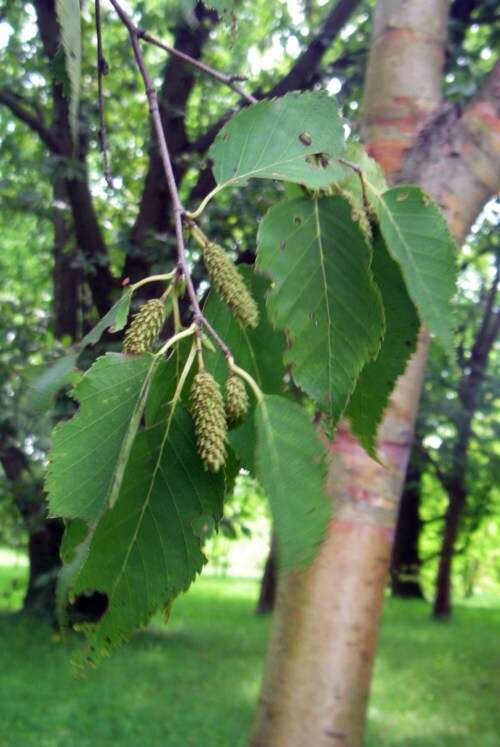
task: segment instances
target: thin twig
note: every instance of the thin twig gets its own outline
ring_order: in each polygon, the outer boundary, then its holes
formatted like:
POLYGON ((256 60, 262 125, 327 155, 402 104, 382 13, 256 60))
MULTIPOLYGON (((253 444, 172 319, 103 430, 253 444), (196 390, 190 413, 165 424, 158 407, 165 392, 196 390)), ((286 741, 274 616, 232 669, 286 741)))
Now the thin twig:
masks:
POLYGON ((338 162, 343 165, 353 170, 357 175, 360 181, 361 186, 363 206, 366 212, 369 213, 370 211, 370 205, 366 191, 366 187, 363 173, 361 168, 356 164, 342 158, 338 158, 338 162))
POLYGON ((123 9, 117 0, 109 0, 129 32, 133 52, 144 83, 148 103, 159 148, 160 156, 172 203, 173 208, 178 256, 178 266, 185 279, 186 286, 193 310, 193 320, 196 327, 196 333, 201 339, 203 326, 207 329, 226 357, 230 357, 231 353, 228 347, 202 313, 193 283, 187 260, 183 231, 183 218, 185 211, 180 199, 166 138, 161 118, 156 91, 152 80, 146 67, 140 44, 138 30, 132 20, 123 9))
POLYGON ((179 58, 200 70, 207 75, 213 78, 227 86, 237 93, 249 104, 257 103, 258 100, 252 95, 247 93, 238 83, 247 80, 246 76, 235 74, 225 74, 215 69, 203 62, 161 41, 142 28, 136 27, 138 37, 151 44, 162 49, 170 54, 179 58))
POLYGON ((175 286, 173 286, 172 305, 174 325, 174 332, 178 332, 181 328, 181 324, 180 313, 178 298, 175 286))
POLYGON ((107 74, 108 70, 108 66, 103 53, 101 20, 100 11, 100 0, 95 0, 95 19, 97 42, 97 70, 98 92, 99 123, 98 138, 99 146, 102 156, 104 177, 109 188, 113 189, 113 183, 110 170, 108 156, 108 144, 104 113, 104 103, 103 76, 107 74))
POLYGON ((223 340, 217 332, 212 325, 202 314, 201 319, 202 324, 207 330, 213 338, 223 353, 228 360, 232 355, 229 347, 225 344, 223 340))

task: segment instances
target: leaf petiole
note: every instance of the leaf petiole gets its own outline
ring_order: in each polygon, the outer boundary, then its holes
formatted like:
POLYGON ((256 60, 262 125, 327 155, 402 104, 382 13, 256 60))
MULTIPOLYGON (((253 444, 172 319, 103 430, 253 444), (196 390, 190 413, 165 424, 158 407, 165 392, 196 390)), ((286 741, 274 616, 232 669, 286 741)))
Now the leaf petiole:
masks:
POLYGON ((233 358, 229 356, 228 361, 228 366, 231 372, 238 375, 248 383, 252 390, 256 398, 259 403, 263 401, 263 393, 252 376, 248 372, 236 365, 233 358))
POLYGON ((185 329, 171 337, 160 349, 155 355, 159 357, 163 355, 174 345, 180 340, 190 336, 194 334, 196 330, 196 326, 194 322, 189 328, 185 329))
POLYGON ((209 203, 222 189, 230 184, 230 182, 227 182, 216 186, 212 191, 207 194, 198 207, 194 212, 185 211, 184 216, 190 220, 194 220, 200 216, 209 203))
POLYGON ((162 274, 154 275, 144 278, 130 286, 130 290, 133 292, 139 288, 151 282, 162 281, 168 281, 173 279, 176 273, 176 270, 170 271, 172 272, 162 274))

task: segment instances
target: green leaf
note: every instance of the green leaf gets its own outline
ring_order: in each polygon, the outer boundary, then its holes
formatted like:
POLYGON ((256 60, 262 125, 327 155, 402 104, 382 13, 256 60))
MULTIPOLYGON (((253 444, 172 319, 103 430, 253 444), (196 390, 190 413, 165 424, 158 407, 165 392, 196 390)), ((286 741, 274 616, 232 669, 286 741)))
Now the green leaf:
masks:
POLYGON ((78 117, 80 93, 80 85, 82 52, 81 35, 80 4, 79 0, 56 0, 56 12, 61 31, 61 40, 65 55, 66 69, 70 84, 69 118, 71 131, 74 143, 78 142, 78 117))
POLYGON ((370 187, 381 231, 390 254, 400 265, 410 296, 418 310, 421 320, 441 343, 449 355, 453 357, 453 323, 452 300, 456 285, 456 248, 445 221, 438 207, 418 186, 397 186, 381 194, 370 187))
POLYGON ((46 482, 51 515, 94 521, 103 509, 114 502, 118 494, 132 443, 140 423, 149 385, 159 363, 153 355, 130 357, 114 353, 109 353, 97 360, 85 375, 75 389, 75 396, 81 406, 72 419, 61 424, 55 429, 46 482))
POLYGON ((195 536, 199 537, 202 541, 212 536, 216 526, 214 518, 212 516, 205 514, 199 514, 192 520, 191 525, 192 530, 195 536))
POLYGON ((132 294, 131 289, 126 289, 120 298, 85 337, 81 340, 81 349, 91 344, 97 343, 104 332, 108 329, 112 332, 117 332, 122 330, 125 326, 127 322, 132 294))
POLYGON ((257 267, 270 276, 274 283, 268 295, 268 307, 271 319, 278 328, 287 331, 290 344, 284 361, 293 365, 292 372, 295 382, 336 420, 344 409, 365 363, 377 354, 384 329, 383 308, 370 271, 371 250, 358 224, 352 218, 350 205, 343 197, 305 198, 279 204, 269 211, 259 227, 257 267))
POLYGON ((101 518, 92 538, 87 558, 71 589, 75 595, 96 590, 108 596, 108 604, 105 614, 96 625, 88 625, 84 628, 94 650, 93 657, 98 658, 111 646, 127 638, 137 628, 147 623, 153 613, 188 588, 206 560, 201 550, 200 523, 218 522, 221 516, 224 481, 222 474, 215 475, 205 472, 197 451, 191 419, 181 405, 174 405, 167 419, 136 437, 127 467, 120 496, 114 507, 101 518))
POLYGON ((58 392, 62 387, 71 382, 75 371, 77 356, 76 354, 69 354, 60 358, 52 365, 46 369, 30 383, 27 401, 27 407, 31 410, 37 412, 43 412, 51 408, 58 392))
MULTIPOLYGON (((285 371, 282 360, 285 347, 285 338, 282 333, 273 329, 268 320, 265 302, 265 294, 270 285, 269 280, 254 273, 251 267, 239 264, 239 268, 259 308, 259 324, 256 330, 241 326, 234 318, 227 306, 220 298, 216 292, 211 292, 204 309, 205 316, 212 323, 233 353, 236 364, 246 370, 255 380, 262 391, 271 394, 282 393, 285 371)), ((241 425, 229 433, 230 441, 240 458, 241 465, 253 472, 255 433, 252 412, 255 402, 254 394, 249 390, 251 407, 249 412, 241 425)), ((223 389, 228 373, 227 364, 223 354, 218 348, 215 352, 205 351, 204 358, 206 367, 223 389)))
POLYGON ((304 565, 313 559, 325 534, 331 514, 331 504, 324 492, 325 468, 322 448, 313 425, 304 409, 283 397, 266 395, 256 408, 255 415, 257 436, 256 453, 257 477, 270 503, 275 530, 278 538, 280 566, 285 567, 304 565))
POLYGON ((208 154, 212 160, 215 179, 221 188, 230 184, 244 183, 251 178, 275 179, 303 184, 311 188, 324 187, 344 177, 347 172, 335 159, 343 152, 344 146, 343 126, 334 99, 322 92, 292 93, 281 98, 263 101, 242 110, 227 123, 217 136, 208 154))
POLYGON ((86 537, 89 531, 88 525, 82 519, 75 519, 66 523, 64 532, 59 551, 60 556, 64 563, 68 563, 74 558, 76 549, 83 541, 86 537))
POLYGON ((383 300, 386 323, 385 335, 377 358, 367 363, 362 371, 347 409, 347 414, 351 420, 353 431, 369 454, 376 459, 376 434, 391 393, 398 378, 405 370, 407 362, 416 348, 419 325, 419 319, 414 305, 408 294, 399 266, 389 255, 383 239, 380 234, 375 238, 372 270, 383 300))
MULTIPOLYGON (((185 338, 178 342, 167 360, 155 374, 149 391, 144 415, 147 428, 156 425, 165 418, 175 394, 178 382, 188 358, 193 345, 193 338, 185 338)), ((194 365, 192 365, 190 374, 186 377, 186 382, 180 395, 187 402, 189 398, 189 391, 194 373, 194 365)))

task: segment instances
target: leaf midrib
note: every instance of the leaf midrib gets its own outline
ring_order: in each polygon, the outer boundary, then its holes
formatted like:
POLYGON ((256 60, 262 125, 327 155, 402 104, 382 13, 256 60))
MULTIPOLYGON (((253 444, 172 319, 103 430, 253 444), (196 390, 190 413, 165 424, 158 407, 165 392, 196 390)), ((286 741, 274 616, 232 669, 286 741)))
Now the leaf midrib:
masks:
MULTIPOLYGON (((425 283, 417 266, 414 261, 411 250, 404 237, 387 204, 383 198, 383 193, 376 189, 374 185, 365 179, 367 185, 375 195, 379 204, 383 207, 388 218, 402 244, 409 262, 413 269, 418 279, 419 284, 424 292, 432 310, 432 316, 439 321, 439 313, 433 302, 433 298, 429 293, 425 283)), ((407 275, 407 269, 398 256, 394 254, 389 242, 386 243, 390 253, 402 268, 404 275, 407 275)), ((417 300, 413 298, 413 293, 409 293, 416 304, 417 300)))

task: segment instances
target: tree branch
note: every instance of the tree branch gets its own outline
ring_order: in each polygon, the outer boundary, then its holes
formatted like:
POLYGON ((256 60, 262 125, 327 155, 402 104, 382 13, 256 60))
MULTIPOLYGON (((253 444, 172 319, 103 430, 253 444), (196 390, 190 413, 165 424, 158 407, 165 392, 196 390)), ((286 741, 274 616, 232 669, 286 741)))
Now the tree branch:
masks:
POLYGON ((500 64, 498 61, 480 90, 462 112, 449 104, 444 104, 430 117, 422 128, 413 146, 406 152, 402 167, 396 178, 400 183, 419 183, 429 194, 442 196, 440 201, 445 210, 451 232, 456 237, 464 236, 463 226, 471 226, 484 204, 498 191, 500 184, 500 64), (467 194, 467 200, 462 199, 467 194))
MULTIPOLYGON (((160 234, 169 230, 169 195, 158 150, 153 140, 150 150, 150 156, 137 216, 130 233, 131 250, 127 256, 124 273, 134 281, 149 273, 149 263, 145 248, 148 239, 151 234, 160 234)), ((178 182, 182 179, 188 164, 182 158, 188 147, 188 140, 185 122, 184 112, 195 81, 194 70, 178 57, 171 56, 165 65, 162 88, 159 92, 159 105, 163 129, 169 133, 169 148, 175 176, 178 182)), ((187 54, 194 59, 200 57, 204 44, 208 37, 215 16, 199 4, 194 12, 198 25, 188 24, 183 18, 174 29, 174 45, 177 50, 187 54)))
POLYGON ((172 55, 177 57, 192 66, 225 85, 237 93, 249 104, 256 103, 257 99, 253 96, 245 92, 242 87, 238 85, 238 81, 246 80, 246 78, 237 74, 224 74, 199 60, 187 54, 182 51, 163 42, 152 35, 142 28, 138 28, 137 32, 138 38, 142 39, 147 42, 162 49, 172 55))
MULTIPOLYGON (((86 142, 82 137, 78 155, 82 174, 78 177, 64 177, 65 184, 72 215, 78 246, 91 267, 84 273, 92 295, 93 302, 100 314, 104 314, 109 308, 109 299, 116 282, 110 271, 106 245, 94 206, 88 178, 86 158, 86 142)), ((58 153, 70 159, 73 155, 73 145, 70 134, 68 101, 61 83, 51 79, 52 95, 53 121, 52 130, 58 144, 58 153)), ((37 16, 37 23, 45 55, 49 63, 52 63, 59 49, 60 33, 53 0, 35 0, 34 4, 37 16)))
POLYGON ((500 19, 500 13, 496 14, 492 14, 472 18, 472 23, 478 25, 494 23, 500 19))
POLYGON ((339 0, 327 16, 320 29, 307 48, 298 58, 288 73, 274 86, 267 92, 266 97, 274 97, 281 96, 292 90, 302 90, 309 87, 315 75, 324 54, 360 4, 361 0, 339 0))
POLYGON ((230 350, 210 323, 204 316, 199 303, 193 283, 186 253, 183 231, 183 220, 185 212, 179 196, 177 185, 165 133, 161 119, 157 95, 154 85, 146 66, 140 45, 138 29, 117 0, 109 0, 129 33, 132 48, 137 65, 143 79, 146 94, 155 133, 158 143, 163 171, 168 188, 173 209, 178 257, 178 271, 184 278, 193 310, 193 320, 195 325, 199 348, 201 350, 202 330, 204 326, 232 365, 232 355, 230 350))
POLYGON ((447 494, 449 494, 450 488, 448 474, 443 470, 441 468, 439 464, 431 455, 420 441, 415 447, 418 453, 424 462, 431 466, 436 476, 447 494))
POLYGON ((20 480, 23 472, 28 469, 28 460, 24 452, 17 446, 14 436, 15 430, 10 422, 6 421, 0 424, 0 463, 8 480, 14 483, 20 480))
POLYGON ((499 263, 493 280, 486 296, 484 315, 473 344, 469 358, 470 372, 469 377, 478 373, 477 367, 483 368, 498 334, 500 321, 500 313, 495 311, 495 303, 500 281, 500 263, 499 263))
MULTIPOLYGON (((305 50, 299 57, 285 76, 268 91, 263 94, 255 90, 252 95, 259 99, 280 96, 292 90, 303 90, 309 87, 317 74, 317 70, 325 52, 330 46, 359 5, 362 0, 339 0, 325 19, 318 32, 305 50)), ((190 151, 202 154, 207 150, 222 127, 234 113, 234 109, 230 109, 202 135, 188 147, 190 151)), ((246 105, 243 100, 240 105, 246 105)))
POLYGON ((0 88, 0 104, 4 105, 11 111, 14 116, 25 124, 36 133, 52 153, 60 153, 60 147, 58 141, 53 132, 50 128, 46 126, 42 119, 31 112, 26 106, 30 102, 26 102, 20 95, 15 93, 7 88, 0 88))
POLYGON ((109 188, 114 188, 109 166, 107 133, 105 121, 105 106, 103 76, 107 74, 108 66, 103 51, 100 0, 95 0, 95 23, 97 43, 97 72, 99 124, 98 137, 99 147, 102 155, 103 171, 105 180, 109 188))

